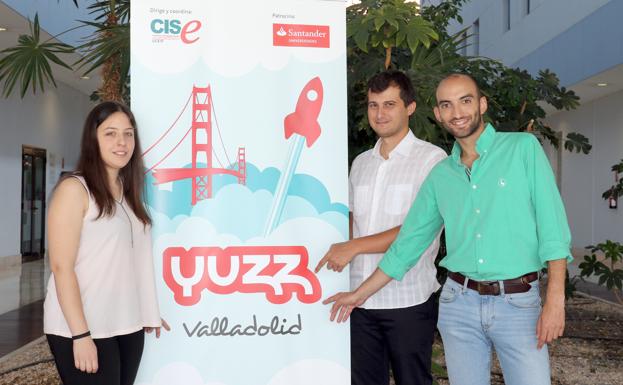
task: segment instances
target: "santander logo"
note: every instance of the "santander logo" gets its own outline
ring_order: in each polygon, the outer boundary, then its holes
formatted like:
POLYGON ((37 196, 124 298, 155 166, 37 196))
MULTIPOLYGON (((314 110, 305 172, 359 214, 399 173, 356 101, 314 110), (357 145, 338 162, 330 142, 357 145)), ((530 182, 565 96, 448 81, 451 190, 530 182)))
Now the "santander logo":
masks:
POLYGON ((314 25, 290 24, 273 24, 273 46, 296 47, 326 48, 330 47, 330 26, 314 25))

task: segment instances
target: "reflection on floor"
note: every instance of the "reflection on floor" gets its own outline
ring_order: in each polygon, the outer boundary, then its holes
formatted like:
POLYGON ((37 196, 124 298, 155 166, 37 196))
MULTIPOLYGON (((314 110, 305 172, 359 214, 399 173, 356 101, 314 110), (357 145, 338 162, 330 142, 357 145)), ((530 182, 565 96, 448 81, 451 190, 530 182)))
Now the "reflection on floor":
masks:
POLYGON ((34 261, 7 267, 0 272, 0 314, 2 314, 40 300, 44 298, 47 281, 49 277, 49 268, 44 262, 44 258, 34 261))
POLYGON ((11 311, 0 315, 0 357, 12 352, 43 335, 43 300, 39 300, 11 311))
POLYGON ((45 295, 45 290, 49 276, 49 268, 43 260, 38 260, 4 268, 0 272, 0 357, 15 350, 33 340, 43 335, 43 299, 45 295))

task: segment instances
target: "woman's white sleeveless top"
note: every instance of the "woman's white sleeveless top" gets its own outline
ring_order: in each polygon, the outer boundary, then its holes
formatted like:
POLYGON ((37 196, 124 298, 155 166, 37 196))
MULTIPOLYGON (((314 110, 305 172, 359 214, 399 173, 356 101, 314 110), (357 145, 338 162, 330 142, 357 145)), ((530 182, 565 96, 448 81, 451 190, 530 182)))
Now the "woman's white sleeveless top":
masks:
MULTIPOLYGON (((142 224, 134 214, 123 198, 116 205, 114 215, 97 218, 98 214, 98 206, 89 192, 89 206, 83 221, 75 267, 84 313, 92 338, 104 338, 131 333, 139 330, 144 327, 157 327, 161 324, 155 286, 150 227, 142 224)), ((44 304, 44 333, 66 337, 72 336, 58 300, 54 275, 52 274, 48 283, 47 292, 44 304)), ((83 177, 76 176, 88 192, 88 188, 83 177)))

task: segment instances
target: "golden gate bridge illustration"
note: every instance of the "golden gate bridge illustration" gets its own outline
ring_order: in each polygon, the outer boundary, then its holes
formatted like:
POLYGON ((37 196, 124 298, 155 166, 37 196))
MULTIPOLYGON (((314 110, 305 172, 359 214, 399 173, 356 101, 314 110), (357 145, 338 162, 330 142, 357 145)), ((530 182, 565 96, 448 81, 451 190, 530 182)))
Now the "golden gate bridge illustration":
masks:
MULTIPOLYGON (((233 168, 233 164, 228 157, 217 120, 210 85, 204 88, 195 86, 184 107, 174 122, 142 155, 145 156, 168 135, 181 117, 192 99, 192 125, 178 143, 165 155, 144 173, 152 172, 155 179, 154 184, 161 184, 190 178, 192 182, 192 193, 191 202, 193 206, 200 201, 212 198, 212 176, 221 174, 236 176, 239 184, 246 185, 246 160, 244 147, 238 147, 237 168, 233 168), (192 163, 191 168, 156 168, 163 162, 181 145, 190 132, 192 135, 192 163), (230 168, 225 168, 213 150, 212 129, 212 119, 213 115, 219 139, 230 168), (200 167, 197 160, 199 155, 204 155, 206 159, 205 167, 200 167), (219 164, 220 168, 213 167, 213 155, 219 164), (201 95, 205 95, 201 101, 201 95)), ((284 118, 284 135, 286 140, 290 139, 290 145, 284 166, 280 171, 280 176, 274 191, 272 205, 269 212, 264 231, 265 236, 271 233, 279 223, 288 193, 288 189, 303 149, 306 143, 308 148, 312 146, 321 134, 321 130, 318 119, 323 103, 323 86, 320 77, 314 77, 304 86, 297 100, 295 110, 284 118)))
POLYGON ((212 198, 213 194, 213 186, 212 179, 214 175, 224 174, 236 176, 240 185, 246 185, 246 168, 245 147, 239 147, 236 166, 231 162, 224 145, 214 107, 210 84, 206 87, 199 87, 193 86, 193 90, 181 112, 170 127, 143 153, 143 157, 158 145, 173 129, 188 107, 192 99, 192 122, 190 127, 176 145, 144 173, 152 172, 155 179, 154 185, 162 184, 185 179, 191 179, 192 185, 192 193, 191 202, 193 206, 199 201, 212 198), (158 168, 185 140, 191 133, 191 150, 192 162, 190 168, 158 168), (213 128, 212 124, 213 116, 218 137, 227 161, 231 168, 226 168, 213 150, 213 128), (213 167, 213 157, 214 157, 220 167, 213 167), (205 157, 205 167, 197 161, 205 157))

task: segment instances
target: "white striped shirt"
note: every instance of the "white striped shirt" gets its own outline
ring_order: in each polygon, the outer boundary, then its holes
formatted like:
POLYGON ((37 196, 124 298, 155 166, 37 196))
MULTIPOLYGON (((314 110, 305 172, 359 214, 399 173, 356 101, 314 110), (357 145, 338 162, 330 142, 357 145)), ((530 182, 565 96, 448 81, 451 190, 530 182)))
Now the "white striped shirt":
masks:
MULTIPOLYGON (((418 138, 410 131, 385 159, 380 155, 381 140, 377 141, 375 147, 359 155, 353 162, 349 178, 349 208, 353 215, 353 237, 356 238, 378 233, 402 224, 405 217, 412 204, 421 185, 432 168, 447 156, 442 149, 418 138)), ((436 279, 436 270, 434 262, 439 246, 439 235, 425 252, 417 264, 399 281, 393 280, 366 301, 361 307, 369 309, 385 309, 409 307, 425 302, 440 286, 436 279)), ((351 290, 355 289, 374 272, 383 254, 360 254, 353 259, 350 265, 350 280, 351 290)))

